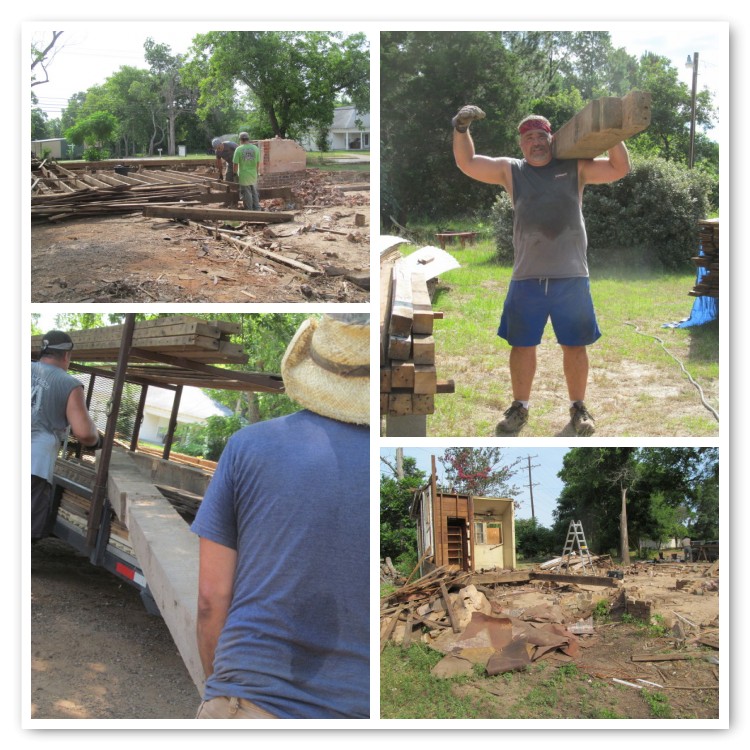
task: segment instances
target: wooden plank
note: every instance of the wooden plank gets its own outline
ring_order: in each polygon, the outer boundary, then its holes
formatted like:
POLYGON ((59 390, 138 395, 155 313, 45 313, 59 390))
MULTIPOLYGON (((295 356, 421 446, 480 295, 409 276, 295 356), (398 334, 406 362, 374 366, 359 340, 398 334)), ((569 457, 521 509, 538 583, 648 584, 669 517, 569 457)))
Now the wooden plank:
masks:
POLYGON ((414 374, 413 389, 415 394, 435 394, 437 391, 437 377, 435 365, 414 365, 414 374))
POLYGON ((649 126, 651 118, 651 94, 646 92, 632 91, 624 97, 604 97, 592 101, 559 129, 554 135, 552 147, 554 157, 560 159, 591 159, 603 153, 618 143, 643 131, 649 126))
POLYGON ((413 362, 401 362, 403 363, 394 364, 391 369, 390 389, 398 388, 413 389, 415 384, 415 366, 413 362))
POLYGON ((430 335, 420 335, 412 336, 412 357, 415 364, 422 365, 435 365, 435 345, 434 338, 430 335))
POLYGON ((611 578, 607 576, 579 575, 570 575, 551 573, 532 572, 532 578, 535 580, 543 580, 564 583, 571 583, 585 585, 591 585, 613 587, 617 586, 617 579, 611 578))
POLYGON ((381 365, 386 365, 388 358, 388 347, 390 315, 390 309, 392 302, 392 274, 390 265, 381 266, 380 277, 380 357, 381 365))
POLYGON ((206 220, 257 222, 262 223, 282 223, 294 221, 294 214, 281 212, 250 211, 237 209, 186 208, 171 206, 153 206, 142 209, 144 216, 151 217, 185 219, 189 219, 197 221, 206 220))
POLYGON ((402 361, 406 361, 410 358, 412 351, 412 337, 405 337, 389 335, 388 342, 387 359, 402 361))
POLYGON ((440 580, 440 590, 446 611, 450 621, 453 632, 456 633, 460 632, 460 628, 454 613, 448 592, 444 582, 440 580))
POLYGON ((433 323, 434 319, 431 301, 427 285, 426 276, 422 273, 412 273, 412 282, 413 318, 412 330, 414 334, 432 334, 434 326, 433 323))
POLYGON ((406 416, 412 414, 412 393, 394 393, 392 392, 388 394, 388 408, 387 413, 392 416, 406 416))
POLYGON ((419 415, 424 415, 433 414, 435 410, 434 401, 434 396, 431 394, 416 394, 412 394, 412 414, 419 415))
POLYGON ((199 541, 167 499, 163 498, 153 485, 146 481, 134 465, 129 468, 121 461, 116 468, 110 467, 110 474, 116 472, 121 483, 128 482, 128 491, 126 501, 130 541, 148 585, 190 675, 201 695, 205 680, 196 642, 199 541))
POLYGON ((392 271, 392 300, 389 324, 389 334, 396 336, 408 336, 412 333, 413 307, 411 270, 406 268, 401 264, 396 264, 392 271))

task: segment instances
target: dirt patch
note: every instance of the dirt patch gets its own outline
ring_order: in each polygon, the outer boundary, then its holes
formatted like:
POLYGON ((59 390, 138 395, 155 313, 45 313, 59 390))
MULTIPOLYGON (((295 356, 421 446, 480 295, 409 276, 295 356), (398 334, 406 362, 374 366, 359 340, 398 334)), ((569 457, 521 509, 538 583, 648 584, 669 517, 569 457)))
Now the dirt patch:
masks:
POLYGON ((93 565, 61 541, 50 538, 34 544, 31 554, 31 719, 193 719, 201 699, 163 620, 147 613, 136 590, 113 575, 93 565))
POLYGON ((272 201, 262 201, 262 208, 294 213, 293 220, 286 223, 221 225, 237 239, 252 246, 244 249, 196 223, 146 218, 140 213, 32 224, 31 234, 31 301, 35 303, 186 302, 331 302, 354 303, 369 302, 369 191, 338 192, 338 204, 320 200, 320 193, 309 192, 316 205, 289 209, 272 201), (313 268, 317 273, 310 273, 271 259, 261 251, 272 252, 313 268))

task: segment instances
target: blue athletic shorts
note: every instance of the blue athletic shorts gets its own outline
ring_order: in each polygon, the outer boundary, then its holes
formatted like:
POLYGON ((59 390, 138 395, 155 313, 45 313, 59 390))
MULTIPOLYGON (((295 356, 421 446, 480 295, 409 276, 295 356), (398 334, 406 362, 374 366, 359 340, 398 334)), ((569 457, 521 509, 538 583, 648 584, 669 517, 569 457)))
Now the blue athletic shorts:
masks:
POLYGON ((587 276, 557 279, 530 279, 510 282, 497 334, 512 346, 535 346, 540 344, 547 321, 551 320, 558 343, 564 346, 586 346, 594 343, 601 335, 596 319, 587 276))

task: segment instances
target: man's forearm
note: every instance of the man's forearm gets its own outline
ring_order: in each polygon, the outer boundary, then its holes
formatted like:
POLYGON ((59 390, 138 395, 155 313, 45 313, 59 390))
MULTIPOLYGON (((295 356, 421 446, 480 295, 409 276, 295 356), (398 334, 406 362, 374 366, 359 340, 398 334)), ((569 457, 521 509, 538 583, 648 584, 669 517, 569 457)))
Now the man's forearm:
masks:
POLYGON ((630 164, 628 151, 624 143, 620 142, 608 150, 608 157, 611 165, 614 170, 626 174, 630 171, 630 164))
POLYGON ((197 638, 199 654, 206 679, 212 674, 216 649, 220 635, 226 620, 227 608, 222 609, 212 608, 198 611, 197 622, 197 638))

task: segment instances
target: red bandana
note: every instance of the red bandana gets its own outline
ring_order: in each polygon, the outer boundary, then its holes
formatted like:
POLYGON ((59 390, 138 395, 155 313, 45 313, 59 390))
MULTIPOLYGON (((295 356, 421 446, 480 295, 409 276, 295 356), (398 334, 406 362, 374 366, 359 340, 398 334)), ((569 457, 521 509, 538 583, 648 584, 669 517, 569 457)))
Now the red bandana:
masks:
POLYGON ((531 119, 524 122, 519 126, 518 130, 521 135, 531 130, 542 130, 551 134, 551 128, 545 121, 537 119, 531 119))

